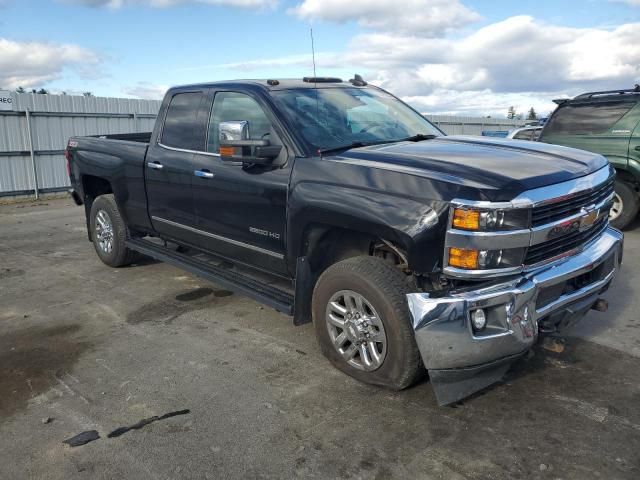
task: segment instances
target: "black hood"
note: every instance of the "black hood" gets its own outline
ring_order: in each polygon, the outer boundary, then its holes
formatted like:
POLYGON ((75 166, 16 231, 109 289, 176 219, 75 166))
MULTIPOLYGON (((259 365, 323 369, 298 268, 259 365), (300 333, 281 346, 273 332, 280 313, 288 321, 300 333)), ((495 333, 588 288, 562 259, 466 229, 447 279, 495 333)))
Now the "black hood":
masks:
POLYGON ((511 198, 526 190, 558 183, 587 175, 605 166, 608 162, 603 156, 586 151, 536 142, 465 136, 443 136, 435 139, 416 142, 405 142, 350 149, 337 157, 342 160, 352 160, 364 165, 369 162, 374 166, 393 170, 413 172, 426 176, 443 177, 454 183, 472 185, 485 191, 494 191, 489 196, 511 198))

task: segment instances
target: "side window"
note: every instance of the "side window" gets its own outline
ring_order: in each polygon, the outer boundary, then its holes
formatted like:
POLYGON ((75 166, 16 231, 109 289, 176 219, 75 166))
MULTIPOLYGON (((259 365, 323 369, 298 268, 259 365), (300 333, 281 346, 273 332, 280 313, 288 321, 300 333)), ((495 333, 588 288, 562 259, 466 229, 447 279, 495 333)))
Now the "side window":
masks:
POLYGON ((227 121, 248 121, 249 127, 249 138, 253 140, 265 139, 270 140, 274 145, 280 142, 275 138, 275 134, 272 130, 270 121, 259 104, 254 99, 247 95, 235 92, 218 92, 215 96, 212 108, 208 130, 207 151, 213 153, 219 153, 219 123, 227 121))
POLYGON ((542 130, 541 128, 538 128, 534 130, 532 136, 532 141, 538 141, 542 130))
POLYGON ((161 143, 166 146, 191 150, 203 150, 205 134, 204 122, 198 122, 198 114, 200 106, 204 96, 202 92, 191 92, 187 93, 179 93, 173 96, 168 107, 162 134, 161 143))
POLYGON ((604 133, 623 117, 634 105, 634 103, 628 102, 610 102, 605 103, 581 104, 560 106, 549 120, 545 130, 545 135, 561 134, 576 135, 583 135, 604 133))
POLYGON ((531 130, 523 130, 523 131, 516 133, 513 138, 515 139, 526 140, 531 140, 531 130))

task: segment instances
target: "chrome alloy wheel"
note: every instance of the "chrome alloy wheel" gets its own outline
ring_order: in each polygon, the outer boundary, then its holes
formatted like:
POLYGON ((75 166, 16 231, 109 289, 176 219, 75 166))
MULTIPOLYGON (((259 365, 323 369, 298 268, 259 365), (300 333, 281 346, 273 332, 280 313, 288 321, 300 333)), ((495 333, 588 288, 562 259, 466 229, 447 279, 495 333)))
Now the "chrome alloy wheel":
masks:
POLYGON ((325 318, 330 338, 334 347, 347 363, 360 370, 373 371, 379 368, 384 361, 387 351, 387 339, 383 324, 380 317, 371 304, 362 295, 350 290, 341 290, 334 294, 327 305, 325 318))
POLYGON ((609 221, 612 221, 618 218, 621 214, 624 206, 622 198, 616 193, 614 193, 613 204, 609 212, 609 221))
POLYGON ((96 239, 101 250, 105 253, 109 254, 113 249, 113 228, 110 217, 105 210, 99 210, 96 215, 95 222, 95 233, 96 239))

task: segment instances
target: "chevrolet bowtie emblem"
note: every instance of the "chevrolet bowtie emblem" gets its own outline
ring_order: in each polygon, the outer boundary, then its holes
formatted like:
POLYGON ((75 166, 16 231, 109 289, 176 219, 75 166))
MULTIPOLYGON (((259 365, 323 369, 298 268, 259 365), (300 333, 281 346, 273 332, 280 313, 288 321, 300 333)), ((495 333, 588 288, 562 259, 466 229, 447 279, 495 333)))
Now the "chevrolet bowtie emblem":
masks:
POLYGON ((579 230, 582 231, 586 230, 592 227, 597 220, 599 216, 599 210, 592 207, 587 208, 583 207, 580 212, 585 214, 580 218, 580 225, 579 230))

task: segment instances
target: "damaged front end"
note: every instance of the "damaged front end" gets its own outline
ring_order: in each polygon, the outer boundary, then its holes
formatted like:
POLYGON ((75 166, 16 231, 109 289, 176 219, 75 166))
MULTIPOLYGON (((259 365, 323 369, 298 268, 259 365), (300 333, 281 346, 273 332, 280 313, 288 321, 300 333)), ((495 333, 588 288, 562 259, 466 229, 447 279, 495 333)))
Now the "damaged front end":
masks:
POLYGON ((529 272, 484 287, 449 292, 447 296, 436 298, 428 293, 414 293, 407 295, 416 341, 440 405, 452 404, 500 380, 513 362, 526 353, 537 340, 539 330, 560 329, 578 321, 597 303, 600 294, 608 288, 622 260, 623 234, 608 227, 577 253, 529 272))

